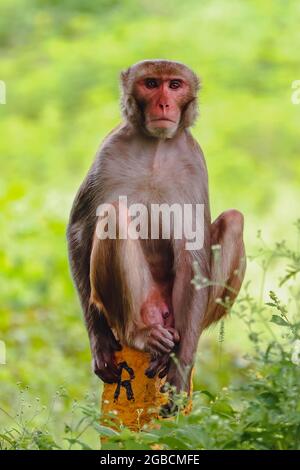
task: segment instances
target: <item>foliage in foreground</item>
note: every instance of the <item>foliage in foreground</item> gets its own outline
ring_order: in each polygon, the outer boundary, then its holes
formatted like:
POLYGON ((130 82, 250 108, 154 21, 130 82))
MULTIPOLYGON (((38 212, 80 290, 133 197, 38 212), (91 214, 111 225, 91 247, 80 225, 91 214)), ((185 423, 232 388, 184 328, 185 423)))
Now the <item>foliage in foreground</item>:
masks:
MULTIPOLYGON (((84 440, 85 432, 92 427, 102 437, 106 438, 101 448, 108 449, 276 449, 300 449, 300 321, 299 317, 300 299, 300 288, 296 281, 300 270, 300 253, 299 246, 293 250, 288 247, 285 242, 278 243, 270 250, 262 241, 262 247, 257 255, 265 274, 277 259, 284 260, 286 267, 277 287, 286 300, 282 301, 274 291, 269 291, 269 301, 256 300, 250 293, 250 285, 246 285, 236 304, 232 313, 238 316, 248 330, 249 338, 253 346, 252 353, 243 359, 248 363, 246 379, 242 385, 228 387, 215 396, 206 390, 198 391, 193 394, 193 410, 187 417, 179 413, 172 419, 161 420, 152 428, 145 428, 143 432, 136 433, 122 426, 117 430, 99 424, 99 416, 95 403, 83 405, 74 404, 73 408, 81 413, 81 417, 65 426, 64 442, 68 448, 86 449, 90 447, 84 440)), ((0 449, 57 449, 61 448, 48 431, 48 425, 52 410, 45 421, 39 419, 44 410, 38 405, 34 405, 34 411, 28 413, 28 409, 33 406, 22 399, 18 414, 11 416, 12 423, 11 427, 0 430, 0 449)), ((300 220, 297 224, 298 237, 300 241, 300 220)), ((179 395, 176 399, 179 406, 183 399, 179 395)), ((3 414, 8 412, 0 409, 3 414)), ((64 394, 63 389, 58 394, 64 394)))

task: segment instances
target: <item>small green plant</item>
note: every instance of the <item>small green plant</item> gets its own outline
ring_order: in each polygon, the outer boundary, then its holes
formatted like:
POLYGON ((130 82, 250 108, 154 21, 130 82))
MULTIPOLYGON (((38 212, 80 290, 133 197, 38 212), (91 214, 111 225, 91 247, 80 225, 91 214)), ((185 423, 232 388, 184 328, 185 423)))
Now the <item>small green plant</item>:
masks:
POLYGON ((94 430, 94 435, 100 430, 110 435, 110 430, 104 430, 99 426, 100 412, 96 405, 95 396, 86 395, 84 404, 80 404, 76 401, 73 401, 71 409, 70 418, 69 422, 64 424, 63 436, 56 437, 54 431, 56 424, 54 409, 61 406, 61 401, 65 398, 69 398, 65 389, 62 387, 56 392, 49 406, 41 405, 41 401, 38 396, 33 401, 29 397, 29 387, 25 387, 20 383, 18 383, 19 393, 19 398, 17 410, 14 414, 10 414, 0 406, 0 413, 7 417, 10 425, 0 429, 0 450, 20 450, 24 449, 41 450, 69 449, 80 449, 84 450, 91 449, 90 443, 83 440, 86 436, 87 430, 94 430))
POLYGON ((50 434, 47 428, 49 423, 52 409, 63 390, 57 392, 48 411, 45 405, 41 405, 39 397, 36 397, 33 403, 28 401, 26 395, 30 387, 23 387, 21 383, 18 383, 19 393, 19 400, 16 411, 13 415, 0 406, 0 412, 6 416, 11 424, 8 428, 0 429, 0 450, 8 450, 29 449, 44 450, 59 449, 58 445, 50 434))

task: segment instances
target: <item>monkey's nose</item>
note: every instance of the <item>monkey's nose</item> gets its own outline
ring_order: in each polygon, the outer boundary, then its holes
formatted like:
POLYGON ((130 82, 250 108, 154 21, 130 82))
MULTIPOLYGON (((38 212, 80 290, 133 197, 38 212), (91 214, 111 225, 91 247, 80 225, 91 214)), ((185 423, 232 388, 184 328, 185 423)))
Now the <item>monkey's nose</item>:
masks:
POLYGON ((167 104, 166 104, 160 103, 159 106, 162 110, 166 109, 170 106, 167 104))

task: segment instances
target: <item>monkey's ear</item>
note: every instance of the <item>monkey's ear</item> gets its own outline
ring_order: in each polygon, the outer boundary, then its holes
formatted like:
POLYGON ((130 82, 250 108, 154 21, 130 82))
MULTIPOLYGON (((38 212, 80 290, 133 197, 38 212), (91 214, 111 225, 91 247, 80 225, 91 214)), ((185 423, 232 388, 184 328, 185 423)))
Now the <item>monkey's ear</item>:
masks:
POLYGON ((120 81, 123 87, 125 87, 127 85, 130 72, 130 68, 127 69, 122 71, 121 70, 120 77, 120 81))

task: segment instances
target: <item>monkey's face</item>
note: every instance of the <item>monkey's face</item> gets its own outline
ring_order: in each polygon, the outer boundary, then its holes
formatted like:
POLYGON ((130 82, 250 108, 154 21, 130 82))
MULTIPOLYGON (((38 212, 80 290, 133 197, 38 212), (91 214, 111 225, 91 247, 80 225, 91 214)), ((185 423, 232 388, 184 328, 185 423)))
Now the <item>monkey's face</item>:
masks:
POLYGON ((189 93, 189 87, 185 80, 179 76, 147 76, 137 81, 135 87, 135 94, 138 104, 141 108, 144 119, 144 125, 147 132, 153 136, 163 138, 170 138, 174 136, 178 128, 181 118, 183 108, 188 101, 189 93))

